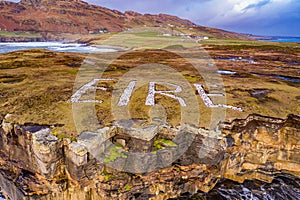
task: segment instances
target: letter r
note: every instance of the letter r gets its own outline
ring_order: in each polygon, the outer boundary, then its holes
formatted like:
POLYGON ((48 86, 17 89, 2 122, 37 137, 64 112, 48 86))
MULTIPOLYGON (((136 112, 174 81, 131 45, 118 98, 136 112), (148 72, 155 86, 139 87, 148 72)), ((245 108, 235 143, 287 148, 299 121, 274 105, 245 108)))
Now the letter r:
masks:
POLYGON ((147 96, 145 105, 152 106, 156 105, 155 104, 155 94, 159 94, 162 95, 178 100, 180 104, 182 107, 186 107, 186 104, 184 100, 180 97, 173 95, 168 93, 178 93, 182 91, 182 88, 179 86, 174 84, 163 82, 150 82, 149 85, 148 96, 147 96), (175 90, 165 91, 157 91, 155 90, 155 86, 156 84, 169 85, 175 87, 175 90))

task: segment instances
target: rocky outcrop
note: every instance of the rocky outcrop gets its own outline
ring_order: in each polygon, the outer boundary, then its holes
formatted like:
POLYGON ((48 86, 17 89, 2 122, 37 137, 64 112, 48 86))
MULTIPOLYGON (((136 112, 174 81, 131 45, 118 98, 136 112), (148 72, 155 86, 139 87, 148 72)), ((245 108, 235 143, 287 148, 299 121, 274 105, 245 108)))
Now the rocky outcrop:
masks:
POLYGON ((25 37, 0 37, 0 42, 42 42, 46 41, 45 39, 38 37, 34 38, 36 37, 29 38, 25 37))
POLYGON ((189 126, 173 128, 165 124, 154 124, 150 125, 153 136, 142 140, 139 136, 142 130, 146 134, 148 129, 139 130, 136 134, 136 128, 128 127, 129 122, 121 122, 112 127, 106 127, 95 132, 83 132, 75 141, 68 138, 60 139, 52 135, 50 126, 28 124, 22 125, 11 124, 4 118, 1 123, 0 132, 0 186, 11 199, 138 199, 143 198, 158 199, 175 198, 184 193, 194 194, 199 191, 209 192, 222 177, 240 182, 254 179, 269 183, 278 175, 285 173, 300 177, 300 160, 299 156, 300 146, 300 116, 290 115, 285 120, 255 115, 251 115, 246 119, 239 119, 229 123, 223 123, 220 130, 210 131, 189 126), (135 153, 142 153, 143 157, 131 157, 135 153), (174 158, 169 164, 170 157, 174 158))

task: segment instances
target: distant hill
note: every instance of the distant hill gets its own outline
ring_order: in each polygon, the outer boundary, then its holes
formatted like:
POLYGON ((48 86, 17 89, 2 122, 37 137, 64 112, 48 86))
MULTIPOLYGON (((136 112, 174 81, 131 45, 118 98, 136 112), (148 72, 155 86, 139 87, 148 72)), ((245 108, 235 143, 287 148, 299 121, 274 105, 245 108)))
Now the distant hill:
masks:
POLYGON ((61 33, 80 34, 100 33, 111 32, 120 32, 132 28, 144 26, 165 27, 172 25, 175 27, 193 27, 194 30, 198 30, 203 34, 207 33, 212 36, 230 38, 235 38, 246 39, 247 35, 238 34, 208 27, 198 26, 190 21, 174 16, 163 14, 154 15, 148 14, 142 14, 131 11, 127 11, 124 13, 95 5, 92 5, 80 0, 22 0, 18 3, 4 1, 0 2, 0 27, 2 31, 40 33, 45 36, 48 34, 57 34, 61 33))

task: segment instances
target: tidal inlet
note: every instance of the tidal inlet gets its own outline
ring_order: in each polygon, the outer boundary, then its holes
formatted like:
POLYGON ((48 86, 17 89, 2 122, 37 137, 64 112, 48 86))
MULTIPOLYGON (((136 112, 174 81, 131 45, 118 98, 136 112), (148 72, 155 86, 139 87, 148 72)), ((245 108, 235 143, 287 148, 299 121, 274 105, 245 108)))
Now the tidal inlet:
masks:
POLYGON ((214 199, 227 200, 293 200, 300 199, 300 60, 299 3, 295 1, 191 1, 115 1, 21 0, 21 1, 0 1, 0 200, 90 200, 133 199, 168 200, 193 199, 210 200, 214 199))

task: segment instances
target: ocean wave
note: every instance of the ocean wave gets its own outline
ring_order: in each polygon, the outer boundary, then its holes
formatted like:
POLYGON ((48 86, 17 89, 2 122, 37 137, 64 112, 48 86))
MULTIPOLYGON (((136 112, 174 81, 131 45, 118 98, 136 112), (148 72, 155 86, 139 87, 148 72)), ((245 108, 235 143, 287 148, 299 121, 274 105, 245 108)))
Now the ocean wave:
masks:
POLYGON ((92 46, 87 46, 86 44, 70 43, 50 42, 19 42, 17 43, 0 43, 0 53, 7 53, 16 51, 20 50, 24 50, 36 48, 41 48, 54 51, 63 52, 69 52, 84 53, 111 52, 115 52, 118 50, 107 48, 100 48, 92 46))

